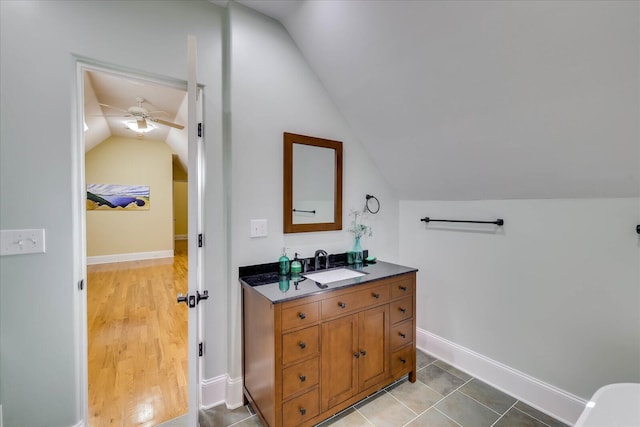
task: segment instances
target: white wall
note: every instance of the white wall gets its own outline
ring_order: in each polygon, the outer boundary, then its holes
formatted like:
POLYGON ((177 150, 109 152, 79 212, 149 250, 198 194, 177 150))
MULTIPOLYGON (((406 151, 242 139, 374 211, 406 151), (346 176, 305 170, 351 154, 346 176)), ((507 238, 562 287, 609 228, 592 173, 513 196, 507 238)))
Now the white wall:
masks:
POLYGON ((640 242, 635 230, 640 211, 638 198, 617 199, 575 199, 476 201, 468 202, 400 201, 400 260, 418 268, 418 327, 587 400, 597 388, 610 382, 640 382, 640 276, 638 258, 640 242), (425 216, 432 218, 490 220, 504 218, 505 227, 419 222, 425 216))
MULTIPOLYGON (((187 34, 194 34, 198 39, 199 81, 205 85, 205 142, 207 146, 206 232, 218 238, 208 239, 205 258, 207 262, 206 286, 212 296, 207 303, 206 323, 217 326, 208 329, 207 341, 217 343, 226 339, 225 267, 223 252, 225 235, 222 222, 221 123, 221 9, 205 1, 164 1, 151 4, 146 1, 109 2, 45 1, 0 1, 0 90, 2 94, 0 101, 0 229, 46 228, 47 254, 0 258, 0 399, 6 426, 69 426, 78 423, 81 413, 77 326, 81 320, 76 282, 83 274, 76 270, 74 254, 72 145, 74 141, 75 70, 74 54, 138 71, 184 80, 187 76, 187 34), (134 47, 142 44, 144 54, 134 47), (35 401, 39 410, 32 410, 35 401)), ((224 347, 212 345, 207 350, 204 377, 212 377, 226 372, 226 356, 224 347)))
MULTIPOLYGON (((349 225, 349 208, 363 209, 366 193, 377 195, 382 206, 379 214, 371 218, 374 237, 363 239, 363 246, 381 259, 393 261, 397 260, 398 244, 397 229, 398 203, 387 182, 383 179, 358 140, 354 136, 317 78, 284 28, 277 22, 242 6, 231 3, 230 10, 231 61, 230 65, 231 151, 232 170, 231 213, 232 260, 230 290, 238 296, 237 270, 239 266, 278 261, 283 246, 290 248, 289 255, 298 252, 304 257, 313 256, 314 250, 322 248, 331 253, 346 252, 353 244, 352 235, 346 231, 311 233, 283 234, 282 192, 283 180, 283 133, 288 132, 343 141, 343 228, 349 225), (251 239, 249 235, 250 219, 264 218, 268 220, 268 237, 251 239)), ((240 375, 239 352, 229 372, 236 376, 240 375)), ((239 301, 232 298, 231 302, 238 308, 239 301)), ((239 329, 232 336, 239 336, 239 329)))

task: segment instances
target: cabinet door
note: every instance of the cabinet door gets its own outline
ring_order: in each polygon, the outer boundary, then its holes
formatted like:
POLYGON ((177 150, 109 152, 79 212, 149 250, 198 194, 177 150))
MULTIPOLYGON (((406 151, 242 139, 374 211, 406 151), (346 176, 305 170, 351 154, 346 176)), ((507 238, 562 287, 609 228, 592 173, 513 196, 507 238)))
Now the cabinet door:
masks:
POLYGON ((358 320, 358 314, 342 317, 322 324, 322 388, 322 407, 323 411, 353 396, 357 391, 357 367, 356 363, 360 356, 357 350, 358 320))
POLYGON ((388 342, 389 308, 388 304, 363 311, 359 315, 358 351, 360 355, 358 359, 358 368, 359 390, 362 390, 375 384, 385 379, 387 372, 388 342))

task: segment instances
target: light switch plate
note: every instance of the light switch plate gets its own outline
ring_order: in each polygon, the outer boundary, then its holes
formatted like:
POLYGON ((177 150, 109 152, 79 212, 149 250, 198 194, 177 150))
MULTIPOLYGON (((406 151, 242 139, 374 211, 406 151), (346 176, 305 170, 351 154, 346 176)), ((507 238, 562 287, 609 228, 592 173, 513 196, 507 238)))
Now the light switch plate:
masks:
POLYGON ((250 234, 251 238, 262 237, 267 237, 267 219, 255 219, 250 221, 250 234))
POLYGON ((23 229, 21 230, 0 230, 0 256, 40 253, 45 253, 45 229, 23 229))

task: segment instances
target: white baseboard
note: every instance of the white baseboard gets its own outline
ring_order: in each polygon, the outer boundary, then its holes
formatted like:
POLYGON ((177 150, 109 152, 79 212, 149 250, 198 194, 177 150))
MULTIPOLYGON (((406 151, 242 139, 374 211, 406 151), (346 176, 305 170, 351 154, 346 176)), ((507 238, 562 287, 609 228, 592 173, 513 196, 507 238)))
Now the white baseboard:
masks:
POLYGON ((87 257, 87 265, 92 265, 110 263, 145 260, 161 258, 170 258, 174 256, 173 250, 165 250, 161 251, 144 252, 134 253, 128 253, 108 255, 98 256, 91 256, 87 257))
POLYGON ((206 409, 225 403, 228 409, 234 409, 243 405, 244 400, 242 386, 242 378, 232 379, 226 374, 209 379, 203 380, 201 384, 201 407, 206 409))
POLYGON ((226 397, 226 405, 228 409, 234 409, 238 408, 242 406, 244 402, 243 385, 243 381, 242 377, 234 379, 228 378, 227 382, 226 397))
POLYGON ((174 240, 188 240, 188 235, 186 234, 178 234, 174 235, 174 240))
POLYGON ((213 407, 225 402, 226 392, 226 386, 228 375, 224 374, 210 379, 204 379, 201 383, 201 407, 205 409, 213 407))
POLYGON ((585 407, 587 401, 570 393, 548 384, 528 375, 422 329, 417 328, 416 335, 416 342, 418 348, 451 365, 462 370, 496 388, 561 421, 570 425, 574 424, 585 407))

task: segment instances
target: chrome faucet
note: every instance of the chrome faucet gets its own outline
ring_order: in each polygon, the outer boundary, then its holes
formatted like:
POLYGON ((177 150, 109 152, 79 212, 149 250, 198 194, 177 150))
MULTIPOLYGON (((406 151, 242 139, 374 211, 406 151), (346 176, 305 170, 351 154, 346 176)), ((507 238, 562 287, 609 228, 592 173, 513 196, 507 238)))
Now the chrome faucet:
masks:
POLYGON ((315 251, 314 260, 315 258, 315 267, 314 267, 316 271, 319 270, 320 266, 319 257, 321 256, 325 256, 326 260, 325 264, 325 268, 329 268, 329 258, 328 253, 324 250, 320 249, 315 251))

